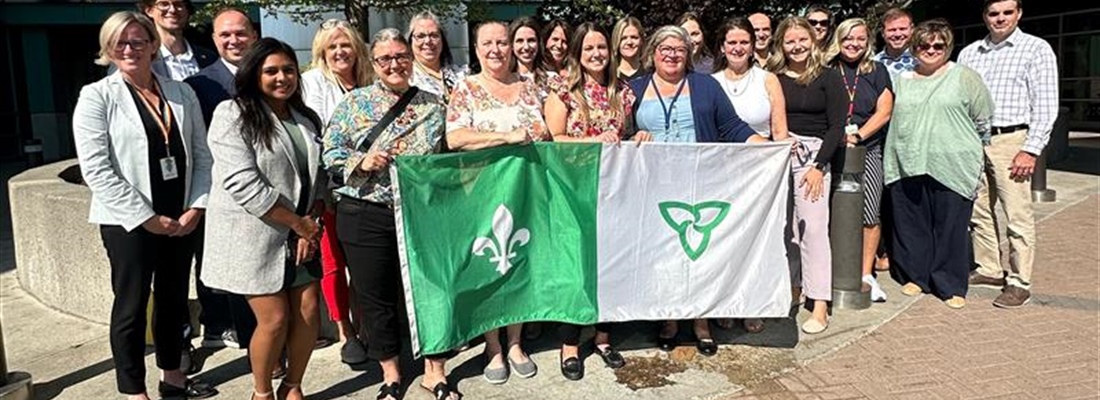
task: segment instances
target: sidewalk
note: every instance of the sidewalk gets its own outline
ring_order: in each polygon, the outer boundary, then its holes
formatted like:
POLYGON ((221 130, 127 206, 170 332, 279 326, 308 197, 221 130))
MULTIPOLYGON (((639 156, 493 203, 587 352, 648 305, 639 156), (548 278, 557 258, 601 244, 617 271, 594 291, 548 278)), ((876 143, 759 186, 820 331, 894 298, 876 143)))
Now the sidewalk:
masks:
POLYGON ((1039 241, 1031 304, 1019 310, 1000 310, 990 304, 999 292, 986 289, 972 289, 965 309, 957 311, 949 309, 932 296, 924 296, 902 315, 856 343, 791 374, 762 383, 732 399, 846 399, 850 398, 895 399, 949 399, 994 398, 1033 399, 1097 399, 1100 395, 1100 280, 1098 269, 1100 262, 1100 197, 1093 195, 1038 224, 1039 241))
MULTIPOLYGON (((463 353, 448 363, 449 377, 469 399, 533 399, 840 398, 951 398, 1008 395, 1025 398, 1097 397, 1100 300, 1098 228, 1100 223, 1100 177, 1051 170, 1049 187, 1058 190, 1058 203, 1036 204, 1040 238, 1034 302, 1022 310, 1008 311, 992 308, 993 291, 972 291, 966 310, 952 311, 933 298, 907 298, 901 295, 897 284, 885 277, 880 279, 891 300, 862 311, 836 310, 831 328, 820 336, 799 335, 796 324, 808 314, 802 310, 797 319, 769 320, 766 332, 752 336, 739 329, 714 334, 724 345, 716 358, 700 357, 689 344, 668 355, 654 349, 655 326, 631 323, 617 327, 612 340, 629 356, 628 367, 613 373, 596 356, 586 359, 586 378, 578 383, 565 380, 558 371, 555 331, 547 330, 541 339, 527 346, 542 371, 529 380, 515 378, 503 386, 488 385, 480 376, 482 362, 480 345, 463 353)), ((10 369, 33 373, 38 399, 115 399, 116 394, 106 326, 59 313, 42 305, 20 289, 14 273, 0 273, 0 305, 10 369)), ((304 383, 310 399, 373 398, 381 382, 377 365, 353 372, 339 362, 337 345, 315 352, 304 383)), ((219 386, 221 399, 246 399, 252 386, 244 351, 237 350, 203 351, 204 368, 197 378, 219 386)), ((420 371, 407 362, 408 400, 429 399, 428 392, 418 389, 420 371)), ((148 373, 148 386, 155 389, 156 373, 148 373)), ((152 354, 145 359, 150 371, 155 371, 152 354)), ((87 284, 108 284, 107 277, 87 284)), ((682 337, 688 340, 690 329, 685 325, 682 337)))

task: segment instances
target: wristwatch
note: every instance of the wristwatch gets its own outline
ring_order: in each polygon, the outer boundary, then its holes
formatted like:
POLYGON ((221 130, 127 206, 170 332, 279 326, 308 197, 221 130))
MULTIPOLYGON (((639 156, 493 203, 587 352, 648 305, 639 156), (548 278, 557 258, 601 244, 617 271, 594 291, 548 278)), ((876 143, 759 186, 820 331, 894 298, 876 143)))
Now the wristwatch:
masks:
POLYGON ((824 172, 824 163, 818 162, 813 162, 812 165, 812 167, 820 171, 824 172))
POLYGON ((857 138, 857 142, 861 142, 865 139, 858 133, 852 134, 857 138))

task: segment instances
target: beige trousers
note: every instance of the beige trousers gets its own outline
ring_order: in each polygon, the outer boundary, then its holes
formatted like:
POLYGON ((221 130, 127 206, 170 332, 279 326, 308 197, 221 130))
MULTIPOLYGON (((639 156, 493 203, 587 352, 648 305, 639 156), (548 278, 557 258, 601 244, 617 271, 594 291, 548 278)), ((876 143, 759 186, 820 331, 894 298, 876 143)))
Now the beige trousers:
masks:
POLYGON ((1001 202, 1007 218, 1007 233, 1010 251, 1007 284, 1030 290, 1036 240, 1034 214, 1031 200, 1030 179, 1018 183, 1010 177, 1010 166, 1023 145, 1027 130, 993 136, 991 144, 984 147, 985 163, 972 216, 974 254, 979 273, 988 277, 1002 277, 1006 269, 1001 264, 998 223, 995 210, 996 203, 1001 202))

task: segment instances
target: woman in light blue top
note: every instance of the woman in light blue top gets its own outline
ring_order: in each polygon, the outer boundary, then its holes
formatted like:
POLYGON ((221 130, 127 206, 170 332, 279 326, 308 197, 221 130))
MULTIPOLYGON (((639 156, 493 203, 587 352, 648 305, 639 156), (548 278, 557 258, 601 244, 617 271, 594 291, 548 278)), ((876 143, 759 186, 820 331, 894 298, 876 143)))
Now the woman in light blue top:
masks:
MULTIPOLYGON (((763 137, 756 135, 748 125, 739 118, 718 84, 712 77, 691 71, 691 39, 686 30, 676 26, 666 26, 659 29, 649 38, 644 69, 655 72, 638 77, 631 82, 631 88, 637 96, 635 102, 635 123, 639 130, 635 137, 635 141, 656 141, 670 143, 694 143, 764 141, 763 137)), ((708 321, 703 318, 694 321, 694 330, 698 341, 696 346, 702 355, 711 356, 717 354, 717 345, 710 335, 708 321)), ((677 346, 678 321, 666 321, 658 338, 659 348, 669 352, 677 346)))

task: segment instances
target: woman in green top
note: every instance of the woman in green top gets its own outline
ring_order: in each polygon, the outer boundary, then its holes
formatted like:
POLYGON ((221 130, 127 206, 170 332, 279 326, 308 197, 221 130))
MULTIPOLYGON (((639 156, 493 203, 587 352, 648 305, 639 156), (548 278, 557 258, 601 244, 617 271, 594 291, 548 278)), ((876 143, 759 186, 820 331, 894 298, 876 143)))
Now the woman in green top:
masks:
POLYGON ((910 296, 930 292, 945 300, 947 306, 958 309, 964 306, 970 264, 967 257, 969 244, 967 229, 983 163, 983 140, 988 137, 993 104, 988 90, 978 74, 969 68, 947 61, 952 51, 953 37, 950 25, 941 18, 921 23, 913 32, 910 47, 921 63, 914 71, 902 73, 894 83, 896 97, 890 136, 885 147, 885 181, 889 187, 894 215, 894 255, 903 277, 907 282, 901 292, 910 296))

